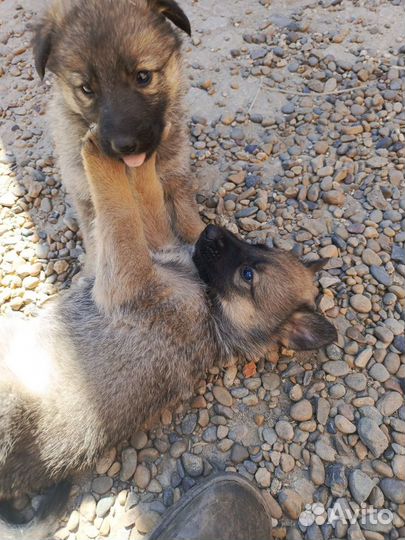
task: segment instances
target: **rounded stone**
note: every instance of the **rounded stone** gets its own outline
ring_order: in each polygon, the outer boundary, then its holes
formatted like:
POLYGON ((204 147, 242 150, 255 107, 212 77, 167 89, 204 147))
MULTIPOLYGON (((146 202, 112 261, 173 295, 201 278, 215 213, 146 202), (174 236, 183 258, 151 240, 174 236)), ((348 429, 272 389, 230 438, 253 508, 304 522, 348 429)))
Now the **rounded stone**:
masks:
POLYGON ((292 426, 289 422, 281 420, 280 420, 276 423, 275 428, 275 430, 278 436, 282 439, 288 441, 293 439, 294 435, 294 430, 292 426))
POLYGON ((357 312, 362 313, 368 313, 371 311, 372 307, 371 301, 365 296, 361 294, 354 294, 354 295, 350 297, 350 304, 357 312))
POLYGON ((301 422, 309 420, 312 418, 313 411, 311 403, 307 399, 303 399, 292 406, 290 410, 290 415, 293 420, 301 422))
POLYGON ((214 386, 212 390, 212 392, 215 398, 220 404, 225 406, 228 407, 232 406, 233 400, 232 396, 231 395, 227 389, 221 386, 214 386))

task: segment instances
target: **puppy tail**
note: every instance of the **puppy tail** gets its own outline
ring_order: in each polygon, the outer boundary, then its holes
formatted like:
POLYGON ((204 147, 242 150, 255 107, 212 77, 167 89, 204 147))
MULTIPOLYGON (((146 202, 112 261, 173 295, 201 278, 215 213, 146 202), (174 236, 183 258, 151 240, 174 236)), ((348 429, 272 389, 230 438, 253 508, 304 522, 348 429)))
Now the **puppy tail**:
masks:
POLYGON ((40 505, 33 519, 27 523, 23 524, 16 524, 11 513, 7 508, 7 503, 0 503, 0 540, 45 540, 52 538, 57 526, 57 522, 67 502, 70 493, 71 485, 68 481, 64 481, 49 489, 42 498, 40 505))

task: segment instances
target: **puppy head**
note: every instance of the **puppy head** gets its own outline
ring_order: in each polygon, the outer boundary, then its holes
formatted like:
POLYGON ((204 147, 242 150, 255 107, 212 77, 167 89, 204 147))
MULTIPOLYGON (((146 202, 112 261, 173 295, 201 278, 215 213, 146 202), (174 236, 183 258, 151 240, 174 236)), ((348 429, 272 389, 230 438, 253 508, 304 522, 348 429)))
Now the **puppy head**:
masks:
POLYGON ((123 159, 129 164, 139 164, 156 150, 173 107, 181 92, 181 82, 180 35, 173 25, 190 35, 190 22, 175 0, 73 0, 67 1, 55 0, 53 6, 35 30, 33 45, 36 69, 42 78, 46 68, 56 74, 69 109, 81 117, 88 126, 94 123, 98 125, 103 151, 110 156, 123 159))
POLYGON ((306 350, 317 349, 330 343, 337 338, 336 329, 323 316, 315 311, 316 288, 313 282, 314 273, 320 269, 320 262, 305 266, 292 253, 249 244, 241 240, 225 229, 210 225, 204 231, 197 242, 193 258, 200 276, 206 285, 221 319, 225 320, 232 328, 232 335, 240 337, 240 342, 251 343, 252 347, 265 348, 273 342, 278 341, 295 350, 306 350))

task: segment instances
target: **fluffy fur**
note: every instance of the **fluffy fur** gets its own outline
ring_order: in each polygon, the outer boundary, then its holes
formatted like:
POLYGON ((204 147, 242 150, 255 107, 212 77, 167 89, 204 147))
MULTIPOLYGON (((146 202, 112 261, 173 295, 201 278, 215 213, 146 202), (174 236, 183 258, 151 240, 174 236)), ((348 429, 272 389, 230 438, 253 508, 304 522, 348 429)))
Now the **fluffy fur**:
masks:
POLYGON ((35 62, 39 74, 43 77, 46 67, 56 75, 55 90, 50 112, 50 121, 64 184, 74 200, 84 238, 88 263, 92 266, 96 250, 93 225, 94 211, 80 153, 81 141, 90 126, 97 123, 103 152, 119 160, 126 154, 145 152, 148 157, 157 150, 157 167, 163 186, 173 228, 178 236, 187 242, 194 243, 203 228, 196 206, 193 186, 190 180, 189 162, 183 100, 186 87, 183 74, 180 36, 168 19, 186 33, 190 33, 190 22, 174 0, 55 0, 36 29, 33 42, 35 62), (152 74, 150 84, 140 85, 137 76, 142 70, 152 74), (164 139, 165 128, 169 126, 171 133, 164 139), (85 94, 83 87, 91 92, 85 94))
POLYGON ((215 361, 221 365, 235 355, 251 358, 263 353, 275 341, 283 340, 304 349, 318 348, 337 337, 334 327, 313 310, 315 292, 312 269, 307 268, 289 253, 251 246, 223 229, 211 226, 201 235, 193 256, 189 247, 168 246, 165 220, 155 226, 154 236, 159 250, 149 251, 142 221, 153 214, 156 200, 163 204, 163 192, 156 174, 154 157, 128 176, 123 164, 104 155, 89 137, 82 152, 95 211, 96 277, 84 277, 34 321, 4 321, 0 327, 0 497, 6 499, 29 490, 36 490, 63 480, 74 471, 92 467, 105 449, 127 437, 164 408, 190 395, 196 382, 215 361), (243 278, 246 265, 254 271, 254 280, 249 284, 243 278), (145 191, 144 185, 155 187, 145 191))

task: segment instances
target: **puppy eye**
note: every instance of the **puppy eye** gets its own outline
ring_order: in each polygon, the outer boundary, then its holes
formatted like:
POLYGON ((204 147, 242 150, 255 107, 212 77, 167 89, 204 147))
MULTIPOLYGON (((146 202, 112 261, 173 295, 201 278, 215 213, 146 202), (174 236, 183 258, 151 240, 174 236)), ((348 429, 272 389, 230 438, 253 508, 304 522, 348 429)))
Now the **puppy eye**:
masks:
POLYGON ((251 283, 253 282, 254 275, 254 271, 251 267, 247 266, 242 269, 241 274, 243 280, 250 284, 251 283))
POLYGON ((152 79, 152 72, 143 70, 137 72, 136 77, 137 83, 142 86, 146 86, 149 85, 152 79))
POLYGON ((81 90, 85 95, 90 96, 94 93, 90 86, 85 84, 81 86, 81 90))

